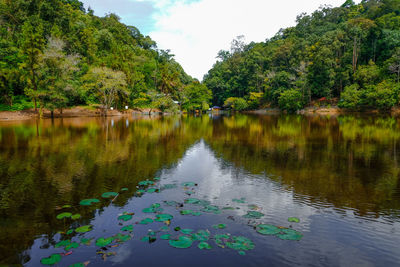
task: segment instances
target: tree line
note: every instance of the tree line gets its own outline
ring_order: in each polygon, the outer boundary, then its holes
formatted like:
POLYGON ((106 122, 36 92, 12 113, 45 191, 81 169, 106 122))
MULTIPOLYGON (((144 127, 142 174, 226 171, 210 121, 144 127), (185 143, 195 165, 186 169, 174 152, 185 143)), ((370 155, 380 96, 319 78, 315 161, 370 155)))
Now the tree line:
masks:
POLYGON ((322 7, 310 15, 302 14, 298 16, 296 26, 280 30, 275 36, 265 42, 245 44, 243 36, 239 36, 232 43, 230 51, 221 50, 213 67, 204 77, 204 84, 213 92, 213 103, 238 110, 251 109, 261 107, 278 107, 289 112, 294 112, 308 105, 335 104, 343 108, 363 110, 370 108, 387 110, 399 104, 400 83, 400 0, 363 0, 360 4, 356 4, 351 0, 347 0, 342 6, 333 8, 328 6, 322 7))
POLYGON ((165 111, 208 109, 208 104, 211 98, 211 92, 198 81, 189 76, 175 60, 169 50, 160 50, 150 37, 142 35, 136 27, 123 24, 117 15, 111 13, 103 17, 95 16, 90 8, 86 11, 81 2, 77 0, 0 0, 0 110, 15 110, 31 108, 42 114, 43 107, 51 111, 57 110, 61 113, 64 108, 79 105, 98 105, 105 111, 111 107, 118 108, 129 107, 158 109, 165 111))

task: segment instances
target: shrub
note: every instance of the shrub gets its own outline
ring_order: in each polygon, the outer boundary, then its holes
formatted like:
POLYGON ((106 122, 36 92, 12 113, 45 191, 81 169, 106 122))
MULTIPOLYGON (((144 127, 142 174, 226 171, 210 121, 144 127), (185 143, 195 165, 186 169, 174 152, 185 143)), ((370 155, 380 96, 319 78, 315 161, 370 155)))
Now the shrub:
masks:
POLYGON ((303 107, 302 99, 302 95, 301 92, 295 89, 290 89, 281 93, 278 100, 278 104, 280 108, 280 109, 285 110, 289 113, 295 113, 295 112, 303 107))
POLYGON ((224 107, 228 108, 232 108, 234 110, 238 111, 242 111, 248 108, 248 105, 245 99, 236 97, 231 97, 227 99, 226 99, 224 103, 224 107))
POLYGON ((341 98, 338 105, 341 108, 355 109, 359 108, 361 99, 362 93, 359 89, 359 88, 358 84, 352 84, 354 85, 346 86, 344 90, 341 94, 341 98))
POLYGON ((375 107, 381 110, 388 110, 398 103, 399 99, 399 86, 392 82, 388 81, 383 82, 376 85, 371 85, 367 87, 365 96, 366 100, 366 104, 371 107, 375 107))

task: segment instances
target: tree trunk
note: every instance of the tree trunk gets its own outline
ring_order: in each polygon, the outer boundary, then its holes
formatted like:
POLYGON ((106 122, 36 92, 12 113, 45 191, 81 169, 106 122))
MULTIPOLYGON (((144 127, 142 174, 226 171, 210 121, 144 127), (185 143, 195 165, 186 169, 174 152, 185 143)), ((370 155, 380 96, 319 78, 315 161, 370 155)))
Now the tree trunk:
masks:
POLYGON ((353 73, 355 73, 357 65, 357 38, 355 35, 354 39, 353 48, 353 73))
POLYGON ((51 118, 54 119, 54 112, 55 111, 51 110, 51 118))

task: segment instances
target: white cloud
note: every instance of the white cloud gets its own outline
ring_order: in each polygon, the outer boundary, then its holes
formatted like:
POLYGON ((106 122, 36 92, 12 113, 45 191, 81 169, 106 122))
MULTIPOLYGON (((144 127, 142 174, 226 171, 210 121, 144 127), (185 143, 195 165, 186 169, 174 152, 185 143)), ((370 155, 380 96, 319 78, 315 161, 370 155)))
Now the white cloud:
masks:
POLYGON ((311 13, 324 4, 338 6, 345 2, 344 0, 308 0, 304 1, 294 0, 282 0, 278 1, 264 0, 202 0, 190 3, 183 1, 175 1, 171 6, 171 0, 161 0, 158 5, 164 7, 153 17, 156 21, 155 31, 149 33, 150 37, 157 42, 159 49, 171 49, 172 53, 176 55, 176 59, 183 67, 187 73, 201 80, 203 76, 212 66, 215 62, 218 51, 222 49, 229 50, 232 39, 240 35, 245 35, 247 43, 252 41, 259 42, 273 36, 279 29, 295 25, 296 16, 303 12, 311 13))

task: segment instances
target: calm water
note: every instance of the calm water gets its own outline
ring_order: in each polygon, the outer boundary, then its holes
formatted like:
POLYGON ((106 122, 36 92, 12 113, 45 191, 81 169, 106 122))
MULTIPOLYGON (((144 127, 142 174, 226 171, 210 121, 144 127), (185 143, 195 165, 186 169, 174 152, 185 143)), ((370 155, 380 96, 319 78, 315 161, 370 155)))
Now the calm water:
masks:
POLYGON ((22 264, 28 266, 42 266, 40 260, 54 254, 61 255, 60 267, 85 262, 92 266, 368 266, 400 266, 400 121, 393 118, 344 116, 336 118, 316 118, 296 116, 205 116, 201 117, 123 118, 82 118, 4 123, 0 125, 0 264, 22 264), (159 237, 170 233, 173 240, 186 235, 173 229, 176 227, 210 231, 211 250, 200 250, 196 241, 187 249, 174 248, 159 237), (261 235, 253 228, 260 223, 294 229, 303 235, 300 241, 283 240, 274 235, 261 235), (224 248, 216 245, 215 234, 229 234, 222 242, 232 242, 232 236, 243 236, 254 242, 254 249, 246 250, 244 255, 224 244, 224 248), (204 207, 184 202, 190 197, 208 201, 209 205, 218 207, 216 214, 204 211, 204 207), (96 246, 96 239, 114 236, 119 233, 125 234, 128 240, 123 242, 115 239, 106 247, 96 246), (137 223, 145 218, 156 218, 160 213, 173 215, 173 219, 168 222, 154 222, 147 225, 137 223), (62 247, 54 248, 61 240, 70 240, 80 246, 68 252, 62 247), (156 213, 145 213, 141 210, 159 202, 163 211, 156 213), (82 215, 79 219, 56 219, 63 211, 82 215), (101 201, 91 206, 80 206, 79 201, 95 197, 101 201), (261 213, 259 219, 242 217, 251 209, 261 213), (92 225, 91 232, 77 233, 72 230, 85 225, 92 225), (135 214, 126 222, 117 219, 123 212, 135 214), (181 215, 180 210, 200 211, 200 216, 181 215), (116 198, 101 198, 102 192, 119 192, 116 198), (148 179, 155 180, 155 185, 139 186, 139 182, 148 179), (133 225, 133 232, 122 232, 121 227, 133 225), (214 224, 226 224, 226 229, 213 229, 214 224), (299 217, 300 223, 289 222, 288 217, 299 217), (153 187, 157 192, 138 193, 153 187), (163 201, 177 201, 170 207, 163 201), (146 236, 155 242, 142 241, 146 236), (93 240, 81 243, 82 238, 93 240), (196 183, 185 186, 185 182, 196 183))

